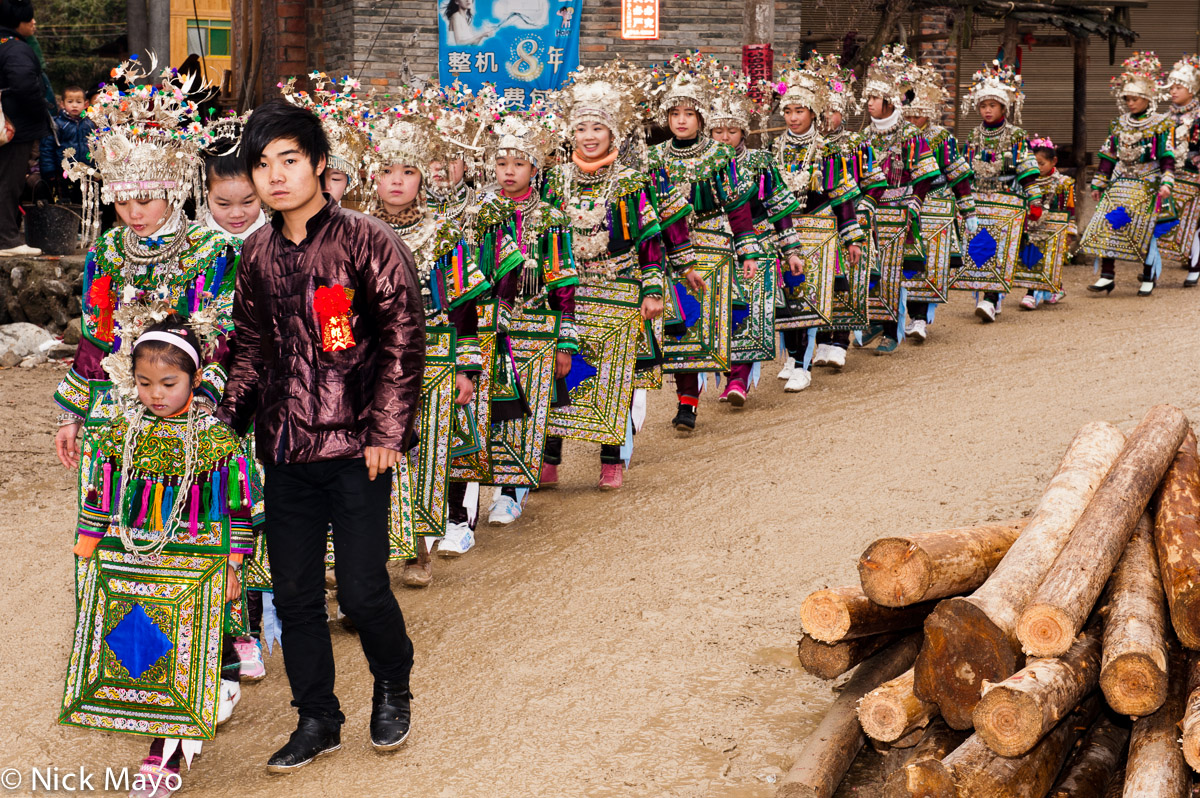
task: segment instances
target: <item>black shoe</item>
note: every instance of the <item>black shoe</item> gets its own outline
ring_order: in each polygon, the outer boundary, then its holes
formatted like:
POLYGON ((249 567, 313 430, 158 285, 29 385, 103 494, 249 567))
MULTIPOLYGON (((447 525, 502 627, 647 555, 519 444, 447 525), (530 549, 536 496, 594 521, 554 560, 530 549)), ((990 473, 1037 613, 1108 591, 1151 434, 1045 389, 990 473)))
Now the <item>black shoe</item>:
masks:
POLYGON ((305 766, 318 756, 340 749, 340 722, 326 722, 313 718, 300 717, 296 730, 291 735, 287 744, 273 755, 268 761, 267 770, 272 773, 288 773, 305 766))
POLYGON ((1110 294, 1115 286, 1115 276, 1102 274, 1100 278, 1093 284, 1088 286, 1087 290, 1093 292, 1110 294))
POLYGON ((1149 275, 1143 275, 1141 278, 1141 282, 1138 293, 1138 296, 1148 296, 1152 294, 1155 286, 1155 281, 1153 277, 1149 275))
POLYGON ((1200 281, 1200 271, 1189 271, 1187 276, 1183 285, 1184 288, 1195 287, 1200 281))
POLYGON ((406 740, 410 733, 411 721, 410 703, 412 696, 407 686, 402 688, 395 683, 376 681, 374 689, 370 727, 371 744, 378 751, 390 751, 399 748, 406 740))
POLYGON ((696 424, 696 409, 687 404, 679 403, 677 414, 672 421, 672 425, 677 432, 682 435, 689 435, 694 431, 696 424))

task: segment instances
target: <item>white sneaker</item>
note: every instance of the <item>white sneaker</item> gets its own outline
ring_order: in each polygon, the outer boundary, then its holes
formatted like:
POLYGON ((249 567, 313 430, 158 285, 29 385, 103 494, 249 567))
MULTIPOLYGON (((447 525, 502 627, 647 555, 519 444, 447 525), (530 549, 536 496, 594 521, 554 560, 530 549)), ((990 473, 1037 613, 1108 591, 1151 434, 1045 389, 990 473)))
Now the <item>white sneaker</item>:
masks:
POLYGON ((912 338, 913 343, 917 345, 923 344, 927 339, 926 321, 922 319, 910 320, 910 324, 906 324, 906 335, 912 338))
POLYGON ((827 344, 818 344, 815 349, 814 356, 811 363, 812 367, 829 365, 829 351, 832 347, 827 344))
POLYGON ((24 244, 6 249, 0 249, 0 257, 33 257, 43 255, 42 250, 24 244))
POLYGON ((448 522, 445 535, 439 539, 438 554, 443 557, 450 558, 458 557, 469 551, 475 544, 474 532, 467 523, 448 522))
POLYGON ((995 321, 995 317, 996 311, 993 303, 986 300, 980 300, 977 304, 975 314, 985 323, 990 323, 995 321))
POLYGON ((847 354, 847 350, 838 346, 830 345, 827 365, 837 371, 841 371, 845 366, 847 354))
POLYGON ((782 380, 787 380, 791 378, 794 372, 796 364, 795 358, 788 356, 785 361, 778 374, 778 378, 782 380))
POLYGON ((488 521, 490 525, 499 526, 511 524, 521 516, 522 506, 514 498, 497 492, 497 497, 490 506, 488 521))
POLYGON ((218 727, 230 718, 236 705, 240 702, 241 694, 241 688, 238 682, 222 679, 220 681, 217 721, 218 727))
POLYGON ((799 392, 804 390, 811 385, 811 374, 806 370, 798 366, 784 388, 785 392, 799 392))

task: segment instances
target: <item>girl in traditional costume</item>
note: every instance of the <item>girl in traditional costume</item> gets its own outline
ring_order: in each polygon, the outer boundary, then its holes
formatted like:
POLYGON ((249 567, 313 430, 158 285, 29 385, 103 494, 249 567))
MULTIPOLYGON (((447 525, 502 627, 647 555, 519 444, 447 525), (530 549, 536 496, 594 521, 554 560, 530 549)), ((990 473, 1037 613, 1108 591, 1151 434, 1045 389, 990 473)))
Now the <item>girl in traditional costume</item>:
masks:
MULTIPOLYGON (((1078 237, 1075 212, 1075 180, 1057 170, 1057 147, 1049 137, 1035 137, 1029 141, 1029 147, 1035 157, 1039 172, 1037 183, 1044 213, 1062 212, 1067 218, 1066 245, 1063 249, 1063 258, 1078 237)), ((1036 310, 1042 301, 1056 305, 1065 298, 1065 292, 1061 290, 1047 291, 1030 288, 1021 300, 1020 307, 1024 310, 1036 310)))
POLYGON ((1193 129, 1200 120, 1200 55, 1185 56, 1175 63, 1165 82, 1166 90, 1171 102, 1167 112, 1175 128, 1176 158, 1176 181, 1186 184, 1174 192, 1181 229, 1172 232, 1172 236, 1177 245, 1173 253, 1189 271, 1183 287, 1194 287, 1200 283, 1200 176, 1198 166, 1188 157, 1189 141, 1193 129))
POLYGON ((617 61, 603 66, 578 70, 556 99, 560 116, 564 118, 573 148, 570 160, 550 168, 543 186, 544 199, 567 215, 580 284, 576 291, 575 325, 580 345, 566 379, 571 404, 552 411, 541 481, 543 487, 557 484, 564 436, 601 444, 600 490, 620 489, 636 423, 632 411, 637 373, 650 371, 661 362, 660 342, 655 339, 652 322, 662 313, 669 256, 687 259, 688 233, 685 219, 690 205, 676 201, 664 208, 649 176, 619 163, 620 146, 633 133, 643 93, 633 78, 638 70, 617 61))
MULTIPOLYGON (((779 107, 788 129, 773 143, 772 150, 784 181, 798 201, 797 215, 832 215, 841 244, 834 267, 832 292, 844 298, 850 290, 849 270, 858 267, 866 238, 856 216, 854 203, 860 196, 858 177, 870 157, 864 158, 861 139, 842 130, 840 114, 845 111, 854 75, 842 71, 836 61, 811 60, 803 65, 785 68, 776 87, 779 97, 779 107), (822 117, 837 110, 837 125, 827 135, 822 129, 822 117), (827 77, 838 89, 825 85, 827 77)), ((800 392, 811 385, 811 366, 824 364, 839 370, 844 367, 850 332, 849 328, 819 323, 804 292, 811 278, 789 260, 789 268, 782 273, 782 292, 785 305, 776 322, 787 350, 787 359, 778 377, 786 379, 785 392, 800 392)))
MULTIPOLYGON (((940 174, 937 160, 927 140, 918 128, 903 118, 904 95, 912 86, 912 63, 904 54, 903 46, 895 45, 885 49, 869 66, 863 94, 870 118, 865 138, 887 184, 867 191, 873 206, 904 209, 907 228, 903 240, 902 273, 924 274, 926 257, 920 229, 921 205, 940 174)), ((877 354, 888 354, 895 351, 905 334, 912 334, 914 343, 923 343, 926 337, 924 327, 928 312, 929 301, 907 299, 907 292, 901 287, 893 321, 885 321, 882 338, 875 350, 877 354)))
POLYGON ((1123 62, 1124 71, 1111 80, 1112 91, 1125 111, 1110 126, 1109 134, 1099 153, 1099 166, 1091 185, 1092 198, 1100 202, 1081 240, 1080 250, 1094 256, 1102 276, 1088 290, 1099 293, 1111 293, 1115 285, 1115 260, 1119 258, 1144 263, 1138 296, 1150 296, 1163 269, 1157 239, 1178 225, 1172 200, 1175 164, 1174 125, 1168 115, 1157 112, 1161 66, 1157 57, 1151 52, 1136 52, 1123 62))
POLYGON ((489 524, 508 525, 520 516, 529 488, 539 485, 550 407, 564 407, 570 402, 567 381, 574 356, 579 353, 579 337, 575 325, 575 295, 578 282, 568 216, 543 199, 535 186, 561 140, 556 118, 545 108, 537 104, 527 112, 506 111, 490 133, 489 158, 501 196, 513 202, 515 239, 524 260, 523 265, 504 276, 498 292, 503 301, 515 302, 511 312, 521 329, 510 328, 510 336, 520 336, 522 341, 537 341, 552 320, 546 310, 556 315, 558 331, 553 361, 547 374, 538 355, 530 356, 522 391, 533 412, 523 419, 501 421, 493 430, 493 479, 499 487, 489 510, 489 524))
MULTIPOLYGON (((433 124, 427 118, 390 110, 372 118, 368 175, 374 188, 370 206, 371 213, 391 226, 413 252, 424 299, 427 326, 434 341, 437 328, 453 327, 455 356, 453 402, 460 407, 471 403, 480 373, 487 367, 479 343, 479 323, 476 302, 491 286, 476 260, 475 251, 463 238, 464 231, 452 220, 438 216, 425 199, 430 163, 438 158, 441 143, 433 124)), ((410 467, 417 474, 428 461, 428 479, 437 483, 431 493, 419 490, 418 503, 427 505, 426 522, 417 530, 416 555, 406 561, 404 583, 416 587, 427 585, 433 576, 428 544, 446 533, 446 476, 450 454, 450 427, 444 423, 432 427, 429 423, 440 409, 432 408, 423 414, 418 450, 410 467)))
POLYGON ((261 490, 249 443, 208 413, 201 401, 202 367, 213 352, 200 341, 214 342, 226 329, 213 306, 199 311, 187 322, 177 315, 171 302, 157 299, 148 305, 128 303, 118 310, 113 324, 125 347, 105 357, 119 400, 88 420, 91 445, 81 461, 81 497, 75 554, 80 564, 78 617, 60 721, 64 724, 154 737, 149 754, 132 780, 131 797, 165 798, 180 788, 180 759, 190 759, 229 717, 240 696, 240 661, 232 636, 246 632, 239 573, 243 559, 254 551, 254 526, 261 522, 261 490))
MULTIPOLYGON (((690 435, 695 428, 702 372, 725 369, 729 366, 732 325, 734 265, 741 264, 737 295, 747 294, 757 275, 757 262, 764 257, 755 228, 751 200, 759 187, 737 169, 735 149, 703 135, 711 102, 712 82, 704 73, 707 63, 696 54, 673 57, 664 76, 659 104, 659 120, 667 126, 673 138, 650 148, 646 169, 661 196, 676 190, 693 209, 689 227, 692 243, 691 262, 678 264, 687 287, 679 284, 675 298, 681 317, 667 325, 664 371, 675 374, 678 409, 672 424, 680 435, 690 435)), ((671 215, 672 209, 663 208, 664 215, 671 215)), ((744 311, 745 302, 735 303, 744 311)))
MULTIPOLYGON (((797 199, 783 179, 772 151, 747 149, 745 140, 751 128, 751 118, 764 110, 750 93, 750 81, 745 75, 731 74, 728 69, 717 66, 712 73, 717 79, 707 117, 710 137, 735 149, 737 167, 742 177, 758 187, 751 200, 753 218, 766 258, 754 281, 748 284, 740 279, 735 282, 746 311, 735 311, 729 370, 725 372, 726 386, 719 399, 737 408, 745 404, 750 385, 757 382, 757 364, 775 358, 775 300, 781 264, 791 271, 803 271, 803 262, 796 252, 801 246, 792 225, 792 214, 801 209, 797 199)), ((758 91, 769 92, 770 86, 763 86, 758 91)))
MULTIPOLYGON (((1027 224, 1037 222, 1042 216, 1041 190, 1036 180, 1039 173, 1037 163, 1028 145, 1026 132, 1013 122, 1020 120, 1020 111, 1024 101, 1021 77, 1012 66, 994 62, 974 74, 971 89, 963 99, 962 108, 964 113, 973 108, 980 114, 983 122, 971 132, 967 145, 966 156, 975 178, 975 189, 978 194, 991 193, 1021 198, 1027 210, 1027 224)), ((976 315, 985 323, 994 322, 1004 294, 992 289, 983 293, 977 300, 976 315)), ((996 240, 989 231, 979 231, 979 225, 967 224, 964 247, 979 252, 987 251, 976 245, 985 232, 993 257, 1007 259, 1008 253, 996 252, 996 240)))

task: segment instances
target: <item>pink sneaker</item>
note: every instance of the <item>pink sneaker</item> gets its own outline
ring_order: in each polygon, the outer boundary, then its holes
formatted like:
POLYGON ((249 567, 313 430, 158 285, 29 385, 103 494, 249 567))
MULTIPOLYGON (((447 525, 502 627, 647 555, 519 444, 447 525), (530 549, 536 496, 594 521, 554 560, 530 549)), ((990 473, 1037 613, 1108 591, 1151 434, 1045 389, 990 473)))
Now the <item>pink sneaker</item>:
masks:
POLYGON ((263 661, 261 646, 258 640, 251 636, 245 636, 234 639, 234 646, 240 660, 240 680, 253 682, 263 679, 266 674, 265 665, 263 661))
POLYGON ((609 491, 619 489, 623 483, 623 472, 624 468, 623 464, 601 464, 601 475, 599 483, 599 489, 603 491, 609 491))
POLYGON ((168 798, 180 789, 182 785, 181 775, 176 769, 161 766, 161 756, 147 756, 143 761, 137 774, 134 775, 132 782, 134 786, 129 793, 129 798, 168 798))
POLYGON ((740 379, 734 379, 729 382, 725 392, 728 401, 732 407, 739 408, 744 407, 747 397, 747 393, 745 385, 740 379))
POLYGON ((554 464, 543 463, 541 469, 539 477, 539 488, 551 488, 557 486, 559 479, 557 470, 558 466, 554 464))

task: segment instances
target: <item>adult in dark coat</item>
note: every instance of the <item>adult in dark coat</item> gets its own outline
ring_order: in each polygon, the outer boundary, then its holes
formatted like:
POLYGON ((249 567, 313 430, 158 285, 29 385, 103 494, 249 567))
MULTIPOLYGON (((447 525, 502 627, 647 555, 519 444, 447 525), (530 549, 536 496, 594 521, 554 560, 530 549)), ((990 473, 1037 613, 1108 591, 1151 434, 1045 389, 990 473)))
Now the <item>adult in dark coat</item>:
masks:
POLYGON ((50 114, 46 105, 41 65, 33 48, 26 42, 25 37, 32 36, 35 26, 33 5, 27 0, 0 0, 0 106, 3 110, 7 128, 11 126, 11 139, 0 148, 0 256, 35 255, 41 254, 39 250, 26 246, 20 228, 19 201, 25 182, 34 143, 49 132, 50 114))

